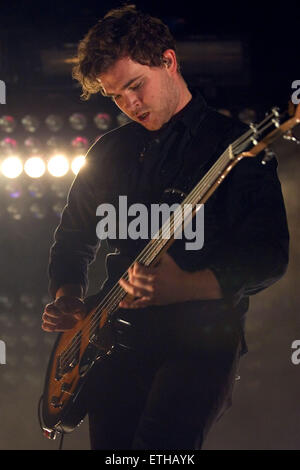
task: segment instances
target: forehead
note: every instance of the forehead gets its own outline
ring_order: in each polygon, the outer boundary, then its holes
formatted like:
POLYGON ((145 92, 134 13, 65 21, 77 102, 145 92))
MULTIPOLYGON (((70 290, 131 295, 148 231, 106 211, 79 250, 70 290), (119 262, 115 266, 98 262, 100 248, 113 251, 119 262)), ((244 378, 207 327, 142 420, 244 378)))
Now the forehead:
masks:
POLYGON ((134 61, 131 58, 128 57, 119 59, 105 72, 99 75, 97 79, 106 94, 112 94, 130 85, 130 83, 144 75, 151 73, 151 67, 139 63, 134 61))

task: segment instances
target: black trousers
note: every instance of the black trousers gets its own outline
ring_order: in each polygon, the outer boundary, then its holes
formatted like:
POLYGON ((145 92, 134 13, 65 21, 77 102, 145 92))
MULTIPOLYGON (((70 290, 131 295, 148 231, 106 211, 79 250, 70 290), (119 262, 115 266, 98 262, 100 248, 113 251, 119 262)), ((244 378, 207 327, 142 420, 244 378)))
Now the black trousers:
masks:
POLYGON ((124 449, 169 450, 200 449, 210 428, 232 404, 232 394, 241 351, 240 330, 231 323, 224 322, 213 327, 204 329, 200 332, 190 331, 194 341, 188 342, 185 336, 186 332, 183 327, 183 334, 177 335, 182 341, 166 339, 150 345, 146 338, 133 350, 119 346, 109 359, 100 362, 92 369, 85 392, 86 392, 89 420, 91 449, 119 450, 124 449))

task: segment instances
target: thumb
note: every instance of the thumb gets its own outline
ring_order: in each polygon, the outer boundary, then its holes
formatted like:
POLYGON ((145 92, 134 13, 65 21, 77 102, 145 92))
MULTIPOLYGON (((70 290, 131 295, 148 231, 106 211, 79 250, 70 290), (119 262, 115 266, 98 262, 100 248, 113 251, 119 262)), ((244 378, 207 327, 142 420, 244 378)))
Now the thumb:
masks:
POLYGON ((75 318, 79 320, 83 318, 85 318, 84 317, 86 313, 86 308, 83 302, 81 302, 81 305, 77 305, 76 309, 74 311, 74 315, 73 313, 74 318, 75 318))

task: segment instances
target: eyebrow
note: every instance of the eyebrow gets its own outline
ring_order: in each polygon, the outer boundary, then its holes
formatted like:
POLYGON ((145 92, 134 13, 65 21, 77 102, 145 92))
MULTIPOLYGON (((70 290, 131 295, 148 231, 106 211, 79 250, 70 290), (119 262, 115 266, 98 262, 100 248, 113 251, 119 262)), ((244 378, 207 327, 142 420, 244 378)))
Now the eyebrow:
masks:
MULTIPOLYGON (((125 90, 127 88, 134 82, 143 76, 144 75, 140 75, 128 81, 121 89, 121 90, 125 90)), ((105 93, 103 94, 107 97, 111 97, 117 95, 114 93, 105 93)))

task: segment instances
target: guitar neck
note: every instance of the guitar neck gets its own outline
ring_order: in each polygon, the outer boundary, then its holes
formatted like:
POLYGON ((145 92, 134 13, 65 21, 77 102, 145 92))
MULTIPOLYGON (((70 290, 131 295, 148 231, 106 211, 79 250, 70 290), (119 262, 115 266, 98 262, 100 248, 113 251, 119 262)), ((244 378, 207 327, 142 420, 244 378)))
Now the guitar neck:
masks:
MULTIPOLYGON (((183 224, 192 219, 200 205, 206 202, 215 191, 238 161, 242 158, 234 156, 230 145, 200 181, 186 197, 183 201, 176 209, 155 235, 138 255, 128 268, 132 266, 137 262, 147 266, 152 266, 156 264, 162 256, 174 242, 183 229, 183 224), (188 212, 184 209, 188 207, 188 212)), ((95 314, 100 316, 102 321, 101 325, 106 322, 108 318, 116 309, 123 298, 128 295, 121 287, 118 282, 100 303, 96 308, 95 314)), ((120 278, 129 281, 128 270, 120 278)), ((94 320, 92 324, 97 324, 94 320)))
MULTIPOLYGON (((254 157, 279 137, 284 134, 300 122, 300 104, 296 110, 295 115, 280 126, 278 119, 279 115, 277 108, 273 108, 272 112, 265 117, 257 126, 250 124, 250 129, 243 134, 230 145, 226 149, 205 175, 172 214, 146 246, 139 254, 128 269, 137 262, 147 266, 152 266, 156 264, 162 256, 176 240, 178 232, 182 234, 183 228, 183 224, 192 219, 200 205, 204 204, 210 197, 224 180, 236 164, 244 157, 254 157), (185 208, 190 207, 187 218, 185 216, 185 208), (275 126, 275 130, 269 132, 270 128, 275 126), (263 136, 268 130, 268 134, 263 136)), ((123 298, 128 295, 117 282, 113 288, 96 308, 96 315, 100 314, 103 321, 105 323, 110 314, 114 312, 123 298), (103 316, 102 311, 106 311, 103 316)), ((120 278, 129 281, 128 270, 120 278)))
POLYGON ((231 151, 231 147, 228 147, 215 163, 200 181, 186 197, 160 229, 146 246, 139 254, 132 264, 136 262, 149 266, 157 263, 162 255, 174 242, 179 233, 183 231, 183 224, 192 219, 200 205, 204 204, 225 178, 229 172, 238 161, 233 155, 231 151))

